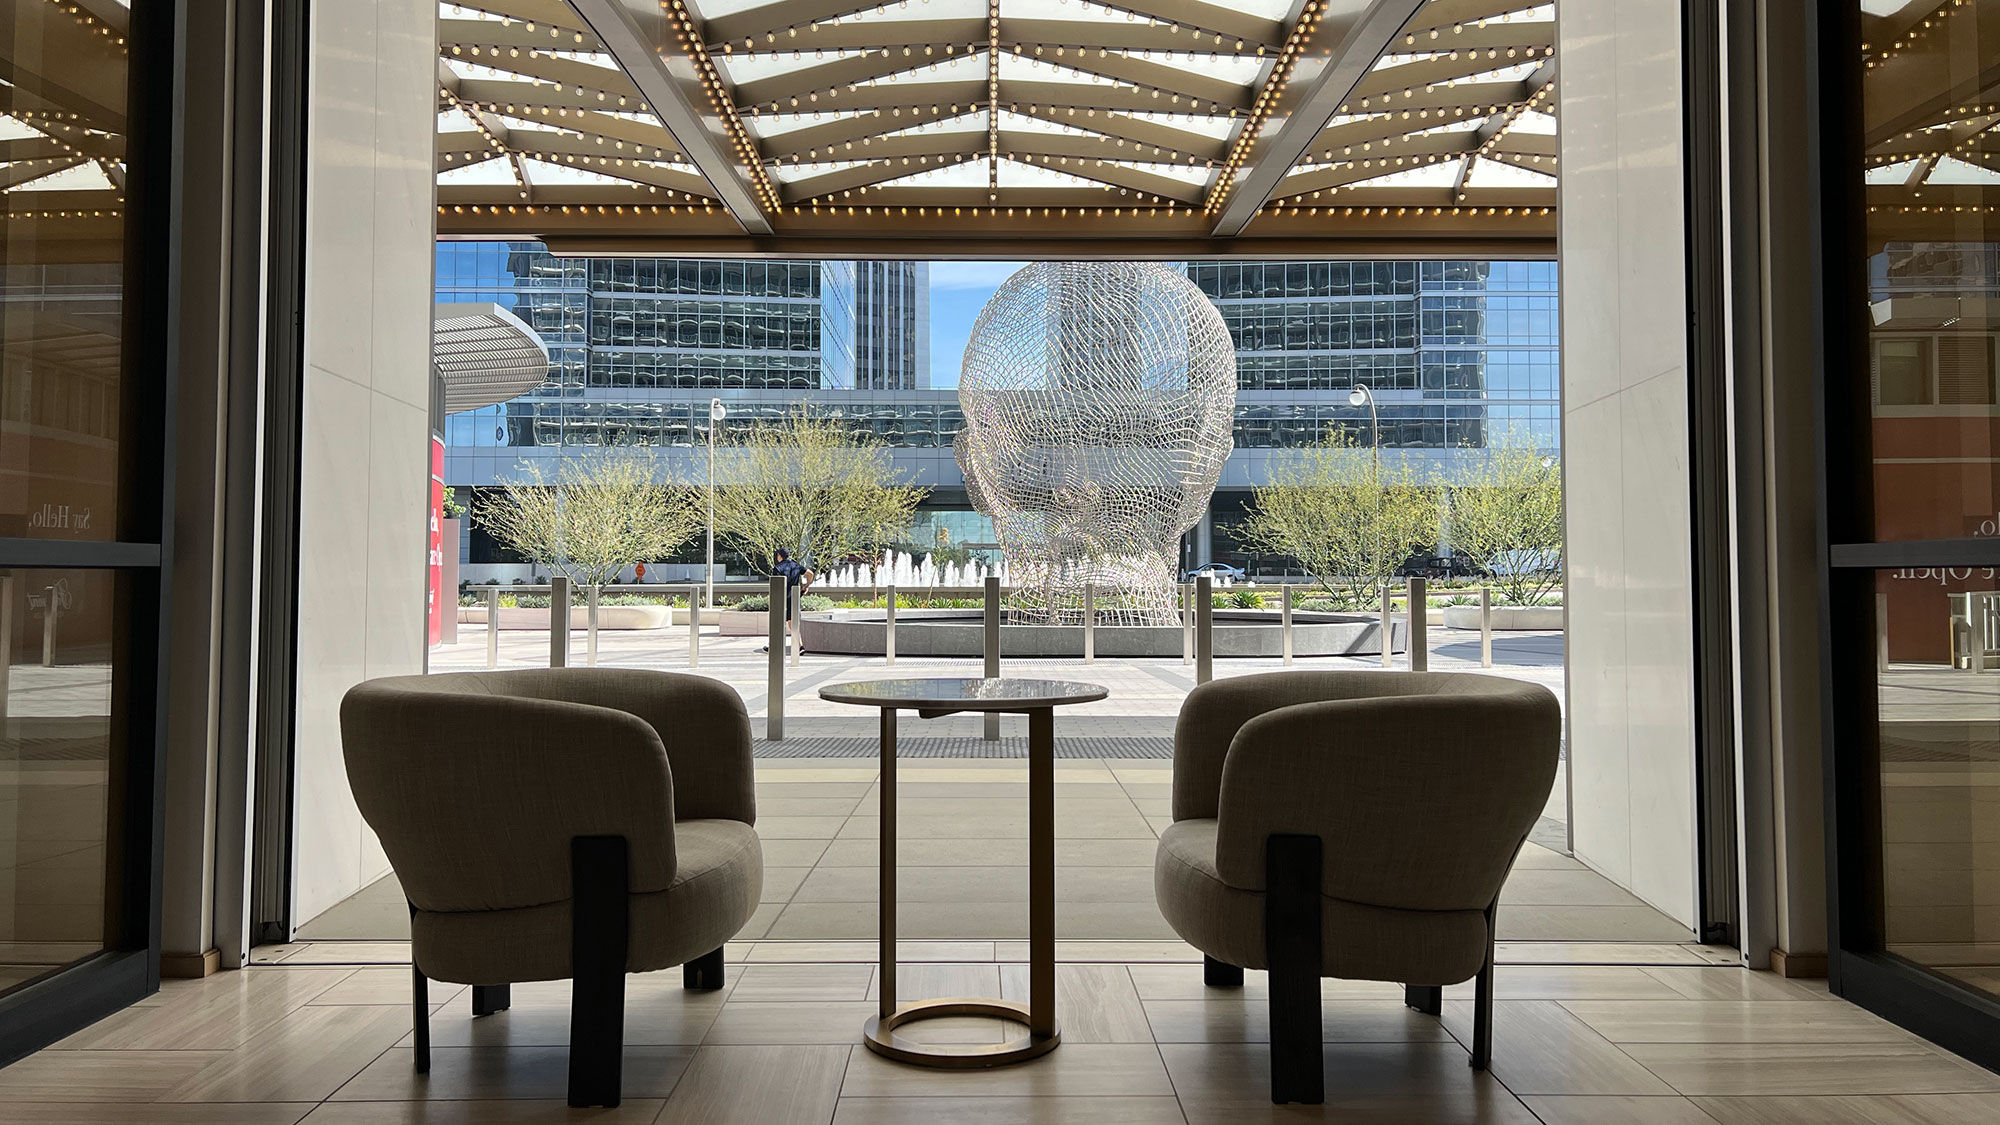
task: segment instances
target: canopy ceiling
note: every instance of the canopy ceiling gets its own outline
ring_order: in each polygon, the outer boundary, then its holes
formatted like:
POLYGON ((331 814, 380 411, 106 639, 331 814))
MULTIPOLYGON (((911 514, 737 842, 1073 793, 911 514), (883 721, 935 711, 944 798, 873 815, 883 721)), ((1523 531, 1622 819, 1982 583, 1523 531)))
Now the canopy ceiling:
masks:
POLYGON ((438 228, 442 236, 543 237, 559 248, 710 253, 1023 255, 1040 243, 1059 253, 1552 252, 1556 200, 1555 5, 1500 0, 891 0, 487 0, 439 6, 438 228))

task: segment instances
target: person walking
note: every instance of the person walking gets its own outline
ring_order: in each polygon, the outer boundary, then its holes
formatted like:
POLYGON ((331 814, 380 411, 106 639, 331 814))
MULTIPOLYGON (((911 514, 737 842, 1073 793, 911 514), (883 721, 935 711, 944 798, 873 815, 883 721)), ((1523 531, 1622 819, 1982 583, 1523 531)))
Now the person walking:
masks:
MULTIPOLYGON (((805 594, 816 579, 816 574, 806 565, 793 559, 788 549, 780 547, 774 553, 775 562, 771 574, 786 578, 787 597, 784 609, 787 633, 793 637, 792 642, 803 656, 802 635, 798 633, 798 628, 795 618, 798 605, 805 594)), ((769 650, 767 645, 758 651, 769 650)))

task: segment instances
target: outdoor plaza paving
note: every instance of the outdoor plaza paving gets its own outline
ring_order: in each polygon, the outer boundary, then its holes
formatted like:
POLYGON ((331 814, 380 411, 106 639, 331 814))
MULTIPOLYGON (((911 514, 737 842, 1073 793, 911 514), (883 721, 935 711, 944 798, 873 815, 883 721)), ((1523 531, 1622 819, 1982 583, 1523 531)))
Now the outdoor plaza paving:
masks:
MULTIPOLYGON (((708 636, 702 642, 699 673, 725 681, 742 693, 756 735, 758 822, 766 863, 763 904, 740 937, 747 941, 858 941, 875 937, 879 762, 876 712, 821 701, 816 692, 823 685, 868 678, 978 675, 977 660, 901 657, 891 669, 882 659, 808 654, 786 671, 784 741, 766 741, 767 663, 760 639, 708 636)), ((1111 690, 1104 701, 1064 708, 1056 715, 1058 934, 1071 941, 1167 941, 1175 938, 1154 904, 1152 864, 1158 832, 1169 822, 1172 730, 1181 701, 1194 684, 1194 668, 1175 660, 1009 659, 1003 675, 1091 681, 1111 690)), ((1007 716, 999 744, 983 742, 977 715, 925 720, 906 715, 899 730, 899 930, 906 939, 1004 941, 1027 937, 1027 778, 1024 718, 1007 716)), ((1560 773, 1543 818, 1506 888, 1498 921, 1502 939, 1571 942, 1687 942, 1689 931, 1566 855, 1566 786, 1560 773)), ((392 874, 299 928, 300 941, 400 941, 408 937, 407 908, 392 874)), ((688 670, 685 627, 661 631, 600 633, 599 666, 688 670)), ((1533 680, 1562 695, 1562 638, 1558 632, 1498 635, 1493 674, 1533 680)), ((484 669, 487 640, 482 626, 468 626, 453 643, 432 649, 432 672, 484 669)), ((1479 670, 1478 633, 1433 629, 1431 670, 1479 670)), ((501 631, 501 667, 547 666, 548 638, 544 631, 501 631)), ((1216 660, 1218 678, 1280 669, 1279 659, 1216 660)), ((1300 668, 1379 669, 1379 657, 1301 660, 1300 668)), ((584 664, 584 638, 577 632, 571 664, 584 664)))

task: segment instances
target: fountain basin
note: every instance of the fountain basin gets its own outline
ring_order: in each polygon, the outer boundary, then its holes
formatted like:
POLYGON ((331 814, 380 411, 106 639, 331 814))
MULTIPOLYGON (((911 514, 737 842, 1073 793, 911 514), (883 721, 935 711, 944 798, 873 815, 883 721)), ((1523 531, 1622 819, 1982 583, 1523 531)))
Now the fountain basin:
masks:
MULTIPOLYGON (((897 610, 896 652, 905 656, 981 656, 983 652, 983 618, 978 610, 897 610)), ((1374 615, 1294 611, 1294 656, 1375 655, 1381 652, 1380 626, 1374 615)), ((810 652, 882 656, 886 651, 885 614, 878 609, 803 615, 800 626, 804 648, 810 652)), ((1280 617, 1277 611, 1215 610, 1212 618, 1213 651, 1216 658, 1283 656, 1280 617)), ((1095 627, 1094 654, 1105 657, 1180 657, 1184 651, 1182 626, 1099 626, 1095 627)), ((1081 625, 1001 624, 1002 657, 1082 657, 1084 629, 1081 625)), ((1407 624, 1400 616, 1392 621, 1392 651, 1407 650, 1407 624)))

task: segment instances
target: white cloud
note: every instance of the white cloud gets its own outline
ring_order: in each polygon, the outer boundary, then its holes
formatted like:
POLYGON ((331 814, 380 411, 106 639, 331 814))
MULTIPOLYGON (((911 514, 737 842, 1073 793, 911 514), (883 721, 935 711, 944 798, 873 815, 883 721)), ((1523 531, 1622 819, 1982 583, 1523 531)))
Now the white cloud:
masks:
POLYGON ((933 290, 983 289, 990 290, 996 289, 1016 272, 1029 263, 1023 262, 967 261, 933 261, 930 266, 930 285, 933 290))

